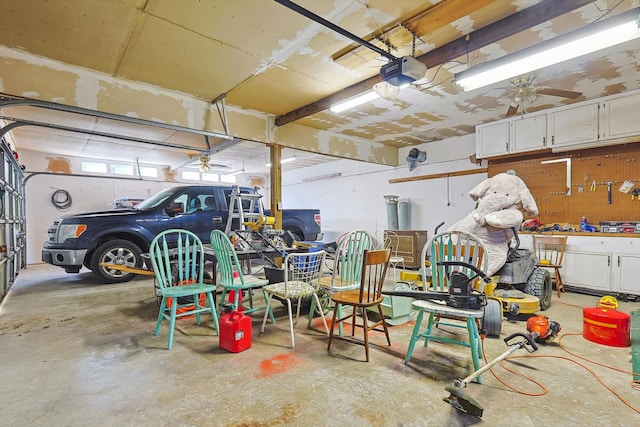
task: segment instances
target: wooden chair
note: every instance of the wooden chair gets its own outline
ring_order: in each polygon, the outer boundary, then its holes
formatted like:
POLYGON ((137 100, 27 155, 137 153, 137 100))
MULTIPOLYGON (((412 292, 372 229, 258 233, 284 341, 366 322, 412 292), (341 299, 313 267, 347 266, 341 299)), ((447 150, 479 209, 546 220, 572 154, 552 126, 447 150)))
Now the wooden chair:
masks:
MULTIPOLYGON (((223 231, 215 229, 211 232, 210 239, 211 244, 217 264, 220 277, 219 283, 223 289, 220 301, 224 302, 228 293, 232 290, 234 294, 232 304, 236 311, 240 306, 244 314, 249 314, 257 311, 266 310, 272 322, 275 322, 271 307, 267 307, 266 303, 268 296, 263 287, 268 284, 268 280, 251 275, 245 275, 232 243, 223 231), (253 290, 261 289, 265 301, 264 305, 255 305, 253 298, 253 290), (241 305, 240 300, 242 292, 246 292, 248 299, 248 304, 245 300, 241 305)), ((222 308, 220 304, 219 312, 222 308)))
POLYGON ((537 258, 537 267, 552 268, 555 272, 555 278, 554 280, 558 297, 565 292, 565 290, 560 271, 562 267, 564 254, 566 248, 567 236, 558 236, 532 235, 533 250, 537 258))
MULTIPOLYGON (((307 253, 293 253, 286 256, 283 264, 284 276, 284 281, 267 285, 263 288, 268 295, 267 307, 271 308, 272 301, 274 296, 281 299, 286 300, 287 305, 291 338, 291 347, 295 348, 294 325, 291 300, 293 299, 297 300, 297 310, 295 323, 297 323, 300 313, 303 298, 311 297, 316 303, 315 307, 319 312, 322 318, 328 336, 329 330, 317 293, 317 282, 322 274, 322 269, 324 265, 326 252, 324 250, 320 251, 307 253)), ((261 332, 264 332, 268 312, 266 310, 262 325, 261 332)))
POLYGON ((330 330, 327 350, 330 351, 332 341, 334 337, 334 326, 347 320, 351 320, 352 330, 351 337, 339 336, 340 339, 365 346, 366 361, 369 362, 369 341, 368 332, 382 326, 389 346, 391 344, 389 334, 382 308, 383 295, 381 293, 389 263, 391 253, 390 249, 381 249, 383 250, 364 251, 360 277, 361 279, 359 288, 341 291, 332 294, 331 298, 338 308, 344 305, 352 306, 352 310, 350 314, 340 317, 337 308, 333 313, 332 326, 330 330), (379 321, 370 323, 367 315, 368 307, 377 307, 379 321), (364 339, 361 341, 354 338, 356 326, 363 328, 364 339), (357 324, 358 313, 360 313, 362 324, 357 324))
POLYGON ((207 312, 212 315, 215 327, 219 333, 218 318, 213 297, 217 287, 203 283, 204 263, 204 255, 203 244, 197 235, 187 230, 171 229, 160 233, 151 242, 149 253, 156 281, 158 295, 161 299, 160 307, 156 326, 155 335, 158 336, 161 328, 162 320, 166 317, 170 322, 168 340, 168 349, 172 348, 173 338, 176 318, 196 315, 197 325, 200 325, 200 313, 207 312), (201 297, 203 293, 209 306, 201 305, 201 297), (191 308, 183 310, 187 305, 191 308))
MULTIPOLYGON (((358 289, 360 285, 360 281, 362 270, 362 264, 364 257, 364 251, 371 249, 373 242, 373 238, 367 231, 358 229, 346 233, 338 240, 333 265, 331 269, 331 275, 321 277, 318 281, 318 293, 329 296, 336 292, 345 290, 358 289)), ((313 318, 316 301, 312 299, 308 321, 308 326, 310 329, 313 318)), ((340 323, 339 328, 340 334, 342 334, 342 326, 340 323)), ((322 299, 328 304, 328 297, 322 299)), ((341 310, 340 306, 335 309, 341 310)), ((339 311, 338 316, 342 315, 339 311)))
MULTIPOLYGON (((475 371, 479 369, 482 355, 481 342, 477 324, 484 317, 484 309, 468 309, 451 307, 439 302, 424 300, 414 300, 411 305, 418 312, 414 328, 405 358, 405 364, 409 364, 416 342, 424 337, 424 347, 431 341, 460 345, 470 348, 475 371), (436 329, 442 326, 463 329, 467 331, 468 339, 460 339, 437 333, 436 329), (425 330, 421 332, 421 324, 425 313, 428 313, 428 322, 425 330)), ((460 231, 447 231, 436 235, 423 247, 421 259, 424 263, 428 258, 431 266, 431 276, 432 289, 423 286, 424 291, 448 291, 449 275, 452 271, 459 271, 470 277, 475 277, 476 273, 466 267, 437 265, 443 261, 456 261, 468 263, 484 272, 488 267, 488 257, 486 248, 482 241, 475 235, 460 231)), ((423 268, 422 275, 423 283, 427 284, 427 272, 423 268)), ((483 291, 484 282, 480 280, 479 291, 483 291)), ((480 383, 480 376, 476 379, 480 383)))

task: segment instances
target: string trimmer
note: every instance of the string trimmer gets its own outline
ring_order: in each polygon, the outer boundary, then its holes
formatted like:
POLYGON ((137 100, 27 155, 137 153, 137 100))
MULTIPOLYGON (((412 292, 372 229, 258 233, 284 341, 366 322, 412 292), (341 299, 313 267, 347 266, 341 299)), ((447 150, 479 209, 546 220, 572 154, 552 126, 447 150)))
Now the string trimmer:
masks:
POLYGON ((408 297, 420 300, 427 300, 442 301, 447 305, 452 307, 464 309, 480 309, 486 305, 486 296, 481 292, 474 289, 473 284, 479 275, 486 283, 490 283, 492 279, 483 272, 473 265, 462 261, 439 261, 437 265, 446 267, 449 281, 448 288, 448 292, 439 292, 403 290, 383 290, 382 293, 386 295, 408 297), (476 273, 477 274, 470 277, 466 274, 460 271, 449 271, 448 269, 453 266, 463 267, 476 273))
POLYGON ((465 412, 480 418, 482 417, 484 408, 476 401, 465 393, 463 389, 472 381, 519 349, 525 349, 530 353, 537 351, 538 347, 535 341, 546 343, 550 342, 560 331, 560 326, 557 322, 549 321, 546 316, 537 316, 529 319, 527 323, 528 334, 520 333, 515 333, 509 336, 504 339, 505 344, 510 347, 509 349, 496 358, 489 362, 484 366, 462 380, 458 379, 453 382, 453 386, 448 386, 444 389, 451 394, 447 397, 442 399, 458 410, 465 412), (514 343, 514 340, 518 337, 523 339, 514 343))

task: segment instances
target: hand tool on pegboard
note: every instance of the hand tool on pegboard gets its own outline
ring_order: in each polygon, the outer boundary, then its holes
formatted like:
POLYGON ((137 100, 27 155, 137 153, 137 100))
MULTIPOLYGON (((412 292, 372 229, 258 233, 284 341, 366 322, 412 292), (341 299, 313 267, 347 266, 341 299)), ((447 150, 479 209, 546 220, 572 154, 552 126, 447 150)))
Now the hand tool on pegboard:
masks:
POLYGON ((593 180, 591 184, 590 191, 595 192, 597 187, 597 183, 596 180, 593 180))
POLYGON ((608 204, 612 204, 612 198, 611 187, 613 183, 613 182, 610 181, 603 183, 607 185, 607 202, 608 204))
POLYGON ((632 195, 631 199, 634 200, 640 200, 640 188, 636 188, 632 191, 632 195))

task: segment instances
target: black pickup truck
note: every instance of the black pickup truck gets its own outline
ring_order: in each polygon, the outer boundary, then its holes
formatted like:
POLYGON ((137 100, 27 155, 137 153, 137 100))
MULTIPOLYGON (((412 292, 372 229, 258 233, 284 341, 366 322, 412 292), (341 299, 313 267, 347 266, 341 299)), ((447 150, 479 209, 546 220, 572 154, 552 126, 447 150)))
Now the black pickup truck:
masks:
MULTIPOLYGON (((124 282, 132 279, 135 274, 102 267, 100 263, 112 263, 141 268, 144 264, 141 254, 148 252, 149 246, 155 235, 162 231, 173 228, 188 229, 197 234, 205 243, 209 243, 211 230, 217 229, 225 230, 229 213, 229 202, 234 186, 179 186, 160 191, 132 208, 69 215, 58 218, 48 230, 48 240, 43 244, 42 258, 44 262, 64 268, 67 273, 78 273, 83 266, 89 269, 102 281, 110 283, 124 282)), ((282 211, 282 229, 291 233, 296 240, 303 241, 322 240, 320 213, 318 209, 291 209, 282 211)), ((240 192, 254 194, 256 190, 252 188, 240 187, 240 192)))

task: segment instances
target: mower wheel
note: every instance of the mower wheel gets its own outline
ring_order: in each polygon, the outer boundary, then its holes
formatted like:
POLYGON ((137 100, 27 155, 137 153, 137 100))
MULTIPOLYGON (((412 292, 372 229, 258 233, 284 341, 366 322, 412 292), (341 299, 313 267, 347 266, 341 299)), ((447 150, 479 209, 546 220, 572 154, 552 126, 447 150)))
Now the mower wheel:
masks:
POLYGON ((524 287, 524 292, 538 298, 540 302, 540 309, 544 311, 551 305, 552 283, 550 274, 546 269, 540 268, 535 268, 529 277, 524 287))
POLYGON ((484 309, 484 314, 482 321, 481 328, 485 331, 487 336, 496 338, 500 336, 503 316, 501 303, 497 300, 492 298, 487 298, 487 304, 484 309))

